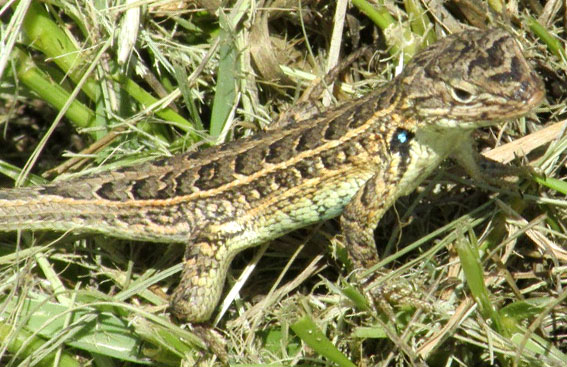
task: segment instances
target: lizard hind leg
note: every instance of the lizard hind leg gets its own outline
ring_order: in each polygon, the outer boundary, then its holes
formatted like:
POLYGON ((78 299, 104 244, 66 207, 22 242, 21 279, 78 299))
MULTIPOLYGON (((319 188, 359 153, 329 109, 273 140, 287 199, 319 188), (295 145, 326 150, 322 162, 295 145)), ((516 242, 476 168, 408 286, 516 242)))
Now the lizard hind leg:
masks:
POLYGON ((192 322, 205 322, 210 318, 222 294, 226 272, 234 255, 227 251, 223 238, 214 235, 209 231, 204 229, 191 239, 187 247, 184 258, 184 264, 179 285, 175 289, 170 300, 170 309, 174 316, 181 320, 192 322))

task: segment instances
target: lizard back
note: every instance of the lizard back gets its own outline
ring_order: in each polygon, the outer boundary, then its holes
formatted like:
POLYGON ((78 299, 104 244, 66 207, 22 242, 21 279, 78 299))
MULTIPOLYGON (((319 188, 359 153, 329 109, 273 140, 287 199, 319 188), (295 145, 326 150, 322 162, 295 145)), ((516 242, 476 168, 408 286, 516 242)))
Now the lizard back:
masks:
POLYGON ((308 120, 295 122, 284 129, 260 133, 254 136, 196 152, 188 153, 120 169, 38 187, 0 190, 0 231, 10 231, 18 229, 98 232, 119 237, 160 242, 187 241, 195 229, 211 222, 220 223, 238 216, 254 217, 254 212, 265 218, 266 211, 290 214, 295 211, 297 224, 288 223, 285 231, 337 215, 358 189, 387 157, 388 151, 388 133, 395 105, 395 88, 384 88, 360 99, 328 111, 308 120), (318 210, 301 213, 301 206, 310 207, 315 203, 308 198, 318 194, 315 204, 319 205, 318 210), (372 116, 381 123, 371 125, 367 123, 372 116))

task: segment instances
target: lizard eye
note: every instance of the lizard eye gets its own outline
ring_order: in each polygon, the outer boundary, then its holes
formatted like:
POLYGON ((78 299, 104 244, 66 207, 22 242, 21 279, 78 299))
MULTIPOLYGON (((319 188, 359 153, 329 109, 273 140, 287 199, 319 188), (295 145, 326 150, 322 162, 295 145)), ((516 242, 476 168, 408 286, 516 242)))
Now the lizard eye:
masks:
POLYGON ((453 86, 451 86, 450 89, 451 95, 455 101, 459 102, 460 103, 468 103, 472 101, 475 98, 473 93, 461 87, 453 86))

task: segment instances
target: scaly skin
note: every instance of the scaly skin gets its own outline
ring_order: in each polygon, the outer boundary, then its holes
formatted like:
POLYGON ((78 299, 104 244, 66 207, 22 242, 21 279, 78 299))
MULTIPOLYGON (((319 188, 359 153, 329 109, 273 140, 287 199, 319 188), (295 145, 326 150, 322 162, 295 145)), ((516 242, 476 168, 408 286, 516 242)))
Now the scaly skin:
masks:
POLYGON ((291 121, 272 131, 204 150, 53 185, 0 191, 0 231, 11 231, 20 229, 95 232, 111 236, 145 241, 186 243, 185 265, 179 286, 172 295, 171 310, 180 319, 198 322, 208 320, 221 295, 227 269, 234 256, 244 249, 258 245, 298 228, 339 215, 348 253, 356 267, 372 266, 378 260, 372 231, 385 211, 401 196, 408 194, 448 156, 455 156, 473 176, 478 176, 480 171, 472 158, 470 135, 475 128, 522 116, 538 105, 544 96, 542 83, 529 66, 513 38, 502 30, 470 31, 448 37, 419 53, 392 82, 366 96, 302 121, 291 121))

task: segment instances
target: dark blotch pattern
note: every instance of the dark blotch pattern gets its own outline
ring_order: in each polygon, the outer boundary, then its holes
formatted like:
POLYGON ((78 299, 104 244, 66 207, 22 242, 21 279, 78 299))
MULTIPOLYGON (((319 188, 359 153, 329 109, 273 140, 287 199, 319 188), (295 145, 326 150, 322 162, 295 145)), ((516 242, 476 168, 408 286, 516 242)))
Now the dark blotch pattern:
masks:
POLYGON ((232 166, 232 159, 226 158, 223 160, 214 161, 201 167, 198 172, 199 177, 194 184, 198 189, 203 190, 214 189, 233 181, 234 179, 234 172, 232 166))
POLYGON ((119 196, 117 195, 119 194, 116 190, 115 186, 113 182, 104 182, 96 192, 96 194, 100 197, 104 199, 111 200, 123 201, 126 199, 119 196))
POLYGON ((265 159, 267 163, 275 164, 286 161, 295 155, 295 146, 298 138, 296 134, 291 134, 286 136, 285 136, 270 145, 265 159))
POLYGON ((181 196, 190 194, 194 192, 193 186, 197 178, 196 174, 194 169, 190 170, 181 171, 175 178, 176 182, 175 189, 175 195, 181 196))
POLYGON ((249 175, 254 173, 258 171, 263 165, 267 150, 265 146, 260 145, 238 155, 234 158, 235 162, 235 172, 240 174, 249 175))
POLYGON ((473 69, 477 67, 486 70, 495 68, 499 67, 502 63, 504 59, 503 51, 502 47, 502 43, 507 41, 507 38, 501 38, 494 41, 493 45, 484 51, 484 56, 477 55, 477 57, 471 60, 468 67, 468 73, 472 74, 473 69))
POLYGON ((506 83, 511 82, 515 80, 519 80, 523 77, 519 72, 521 69, 520 62, 517 57, 513 56, 510 69, 507 69, 507 71, 502 73, 496 74, 490 77, 491 80, 500 83, 506 83))
POLYGON ((131 190, 133 197, 137 200, 151 199, 155 197, 158 191, 159 191, 160 181, 158 177, 152 177, 146 179, 134 181, 132 185, 132 189, 131 190))
MULTIPOLYGON (((161 158, 152 162, 152 165, 159 167, 164 167, 170 165, 170 158, 161 158)), ((132 168, 130 167, 125 167, 128 168, 132 168)))
POLYGON ((363 207, 368 207, 372 206, 373 202, 377 200, 376 193, 375 180, 373 179, 369 179, 371 180, 367 181, 363 188, 363 192, 361 198, 361 203, 365 206, 363 207))
POLYGON ((326 152, 321 153, 321 160, 325 168, 329 170, 334 170, 340 168, 341 165, 345 163, 344 157, 341 158, 339 152, 340 154, 340 148, 336 148, 326 152))
POLYGON ((172 171, 167 173, 160 179, 162 183, 163 187, 158 189, 156 196, 160 199, 168 199, 176 196, 177 188, 177 182, 176 173, 172 171))
POLYGON ((218 169, 218 161, 213 161, 200 167, 198 173, 200 182, 202 180, 208 180, 213 179, 218 169))
POLYGON ((308 151, 314 149, 319 146, 323 143, 323 135, 327 125, 321 124, 303 132, 299 139, 297 146, 297 151, 308 151))
POLYGON ((323 137, 327 140, 337 140, 341 138, 348 130, 348 121, 341 119, 335 119, 328 124, 323 137))
POLYGON ((308 160, 305 160, 297 163, 294 167, 301 175, 303 179, 309 179, 317 177, 319 173, 317 168, 315 166, 313 158, 308 160))

